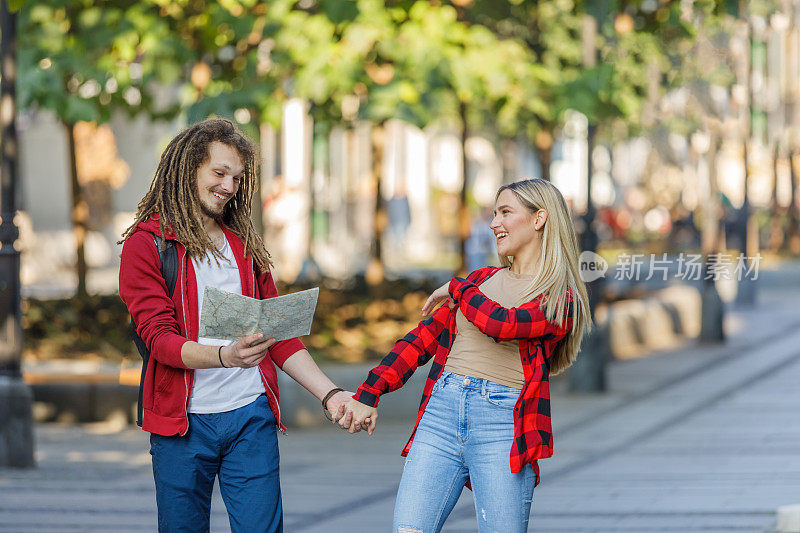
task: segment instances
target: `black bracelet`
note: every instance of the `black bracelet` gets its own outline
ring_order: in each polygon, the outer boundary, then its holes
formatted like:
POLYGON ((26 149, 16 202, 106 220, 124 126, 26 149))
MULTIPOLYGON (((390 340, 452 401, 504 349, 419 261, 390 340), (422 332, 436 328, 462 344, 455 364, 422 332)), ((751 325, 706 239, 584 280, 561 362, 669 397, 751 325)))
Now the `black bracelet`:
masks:
POLYGON ((323 411, 326 417, 330 420, 333 420, 329 416, 327 408, 327 401, 334 395, 339 392, 343 392, 344 389, 336 387, 329 391, 322 400, 323 411))
POLYGON ((221 351, 223 347, 224 346, 220 346, 218 352, 218 356, 220 364, 223 368, 230 368, 223 363, 221 356, 221 351))

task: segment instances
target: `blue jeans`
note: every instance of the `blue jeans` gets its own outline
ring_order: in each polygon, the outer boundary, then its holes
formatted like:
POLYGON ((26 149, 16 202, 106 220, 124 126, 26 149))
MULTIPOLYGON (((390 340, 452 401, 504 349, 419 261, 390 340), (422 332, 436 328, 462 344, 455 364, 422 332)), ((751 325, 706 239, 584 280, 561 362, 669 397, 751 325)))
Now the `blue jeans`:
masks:
POLYGON ((219 477, 220 490, 228 512, 231 530, 235 532, 282 532, 282 505, 279 478, 279 458, 275 418, 269 407, 266 397, 262 395, 252 403, 229 412, 206 414, 189 414, 189 430, 185 436, 163 436, 151 434, 151 451, 158 511, 159 532, 209 532, 212 489, 215 477, 219 477))
POLYGON ((514 435, 513 408, 521 391, 483 379, 461 376, 445 371, 435 384, 406 461, 396 500, 393 525, 393 533, 430 533, 439 532, 456 503, 468 478, 471 482, 480 532, 524 533, 527 529, 536 475, 533 468, 525 467, 519 474, 510 471, 510 452, 514 435))

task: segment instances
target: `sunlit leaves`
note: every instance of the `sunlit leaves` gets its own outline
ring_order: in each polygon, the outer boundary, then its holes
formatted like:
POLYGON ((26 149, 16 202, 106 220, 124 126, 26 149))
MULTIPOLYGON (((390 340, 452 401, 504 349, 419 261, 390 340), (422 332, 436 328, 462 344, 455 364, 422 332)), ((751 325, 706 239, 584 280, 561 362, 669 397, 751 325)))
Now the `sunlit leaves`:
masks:
POLYGON ((92 2, 77 0, 59 0, 47 3, 26 3, 18 14, 19 85, 19 101, 22 108, 36 107, 50 109, 64 122, 108 120, 115 108, 132 113, 145 112, 154 116, 164 116, 176 113, 176 106, 154 96, 159 87, 175 81, 180 75, 185 54, 161 16, 161 6, 150 2, 92 2))

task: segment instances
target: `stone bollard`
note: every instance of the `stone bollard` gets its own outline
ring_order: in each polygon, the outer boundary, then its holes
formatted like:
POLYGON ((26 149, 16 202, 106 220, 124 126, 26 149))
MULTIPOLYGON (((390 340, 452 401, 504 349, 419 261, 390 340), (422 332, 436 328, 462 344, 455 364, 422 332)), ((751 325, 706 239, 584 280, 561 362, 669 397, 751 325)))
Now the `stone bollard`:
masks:
POLYGON ((33 451, 33 427, 31 414, 32 396, 30 388, 20 379, 14 379, 4 376, 0 376, 0 468, 5 467, 27 468, 35 466, 33 451))
POLYGON ((674 286, 655 292, 650 298, 618 301, 609 306, 606 313, 597 312, 597 324, 607 321, 609 325, 611 353, 618 359, 629 359, 643 356, 655 350, 673 349, 683 344, 686 340, 697 337, 700 331, 701 319, 701 296, 696 288, 688 286, 674 286))
POLYGON ((695 338, 699 335, 701 327, 701 318, 702 298, 698 289, 694 287, 686 285, 676 285, 661 290, 657 292, 657 299, 661 302, 673 307, 677 312, 680 329, 677 333, 686 338, 695 338))
POLYGON ((777 510, 777 524, 776 528, 778 532, 785 533, 800 533, 800 504, 793 504, 779 507, 777 510))

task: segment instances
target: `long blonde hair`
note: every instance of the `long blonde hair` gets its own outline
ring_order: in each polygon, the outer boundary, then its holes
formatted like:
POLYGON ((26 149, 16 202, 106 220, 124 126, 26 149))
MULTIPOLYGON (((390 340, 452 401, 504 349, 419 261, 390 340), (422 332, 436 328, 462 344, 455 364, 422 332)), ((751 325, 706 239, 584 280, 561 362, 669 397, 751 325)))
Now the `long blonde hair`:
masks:
MULTIPOLYGON (((548 215, 543 229, 538 271, 523 296, 525 302, 540 297, 548 320, 564 325, 569 305, 573 306, 573 320, 572 327, 566 337, 560 341, 551 357, 550 372, 556 374, 568 368, 575 360, 584 334, 591 328, 591 317, 587 291, 579 270, 579 248, 576 233, 565 201, 559 190, 549 182, 541 179, 527 179, 502 186, 497 192, 496 200, 504 190, 510 190, 531 213, 536 213, 539 209, 546 211, 548 215), (572 293, 571 304, 568 299, 568 291, 572 293)), ((501 264, 505 267, 510 267, 513 261, 511 257, 499 255, 501 264)))

